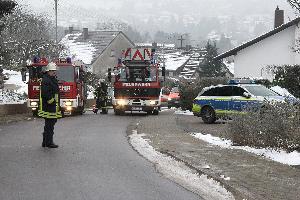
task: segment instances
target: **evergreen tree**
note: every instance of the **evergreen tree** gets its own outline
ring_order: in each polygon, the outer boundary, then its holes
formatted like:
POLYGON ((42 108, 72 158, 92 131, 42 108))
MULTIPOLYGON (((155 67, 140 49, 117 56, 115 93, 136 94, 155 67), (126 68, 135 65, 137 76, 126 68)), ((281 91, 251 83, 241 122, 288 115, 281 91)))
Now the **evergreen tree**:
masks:
POLYGON ((222 33, 220 40, 219 40, 217 45, 219 50, 221 51, 219 52, 225 52, 231 49, 233 46, 231 43, 231 40, 223 34, 222 33))
POLYGON ((272 66, 270 67, 275 76, 274 75, 273 85, 278 85, 286 89, 297 98, 300 98, 300 78, 299 80, 300 74, 300 66, 298 65, 284 65, 282 66, 272 66))
POLYGON ((221 77, 225 75, 226 71, 225 72, 226 67, 224 63, 220 60, 215 60, 214 57, 215 57, 219 54, 218 53, 215 41, 212 45, 209 40, 205 47, 205 48, 207 52, 201 64, 200 63, 200 68, 199 73, 198 71, 200 77, 221 77))
POLYGON ((17 4, 13 1, 9 0, 1 0, 0 3, 0 18, 1 18, 5 15, 11 13, 17 4))

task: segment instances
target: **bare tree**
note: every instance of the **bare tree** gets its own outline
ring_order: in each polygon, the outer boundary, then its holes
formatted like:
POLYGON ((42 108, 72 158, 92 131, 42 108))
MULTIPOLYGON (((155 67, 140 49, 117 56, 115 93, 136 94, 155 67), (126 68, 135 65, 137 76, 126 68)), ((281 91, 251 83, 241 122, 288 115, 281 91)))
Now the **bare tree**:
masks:
POLYGON ((3 65, 4 68, 10 69, 19 70, 26 65, 26 61, 31 60, 33 56, 42 56, 51 59, 59 56, 62 48, 60 45, 56 45, 55 40, 51 35, 52 30, 54 30, 54 25, 48 19, 43 16, 38 16, 28 13, 27 13, 19 8, 17 8, 14 13, 5 17, 4 22, 4 28, 0 36, 0 65, 3 65))
POLYGON ((287 1, 292 7, 293 8, 297 10, 297 12, 299 12, 300 14, 300 0, 287 0, 287 1))

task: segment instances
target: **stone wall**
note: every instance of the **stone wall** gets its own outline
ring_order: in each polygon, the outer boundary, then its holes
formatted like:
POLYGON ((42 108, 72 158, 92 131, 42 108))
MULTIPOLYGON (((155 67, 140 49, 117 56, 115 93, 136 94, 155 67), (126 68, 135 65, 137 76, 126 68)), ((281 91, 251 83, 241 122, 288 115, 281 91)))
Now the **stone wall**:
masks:
MULTIPOLYGON (((0 105, 0 116, 11 115, 18 114, 31 113, 31 109, 27 108, 27 104, 25 103, 23 104, 6 104, 0 105)), ((88 108, 92 108, 96 101, 95 99, 87 99, 85 107, 88 108)))
POLYGON ((30 111, 27 107, 26 103, 22 104, 8 104, 0 105, 0 116, 11 115, 18 114, 29 113, 30 111))

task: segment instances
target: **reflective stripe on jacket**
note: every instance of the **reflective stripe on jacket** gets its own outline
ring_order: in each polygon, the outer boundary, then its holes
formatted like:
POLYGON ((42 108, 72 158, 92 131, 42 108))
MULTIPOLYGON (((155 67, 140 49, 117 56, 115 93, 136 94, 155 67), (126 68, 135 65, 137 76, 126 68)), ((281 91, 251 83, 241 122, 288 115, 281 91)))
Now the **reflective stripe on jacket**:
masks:
POLYGON ((60 109, 59 100, 59 88, 58 83, 55 77, 51 77, 47 74, 44 74, 41 84, 40 89, 40 103, 39 107, 38 116, 45 118, 51 119, 55 119, 63 117, 62 116, 60 109))

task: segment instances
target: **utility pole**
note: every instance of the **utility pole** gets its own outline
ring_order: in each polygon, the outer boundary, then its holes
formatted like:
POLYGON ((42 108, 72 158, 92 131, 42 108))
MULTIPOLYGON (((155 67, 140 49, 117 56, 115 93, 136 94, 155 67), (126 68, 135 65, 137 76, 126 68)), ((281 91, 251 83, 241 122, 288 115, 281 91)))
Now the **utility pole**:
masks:
POLYGON ((183 39, 183 35, 182 34, 178 40, 180 40, 180 45, 181 43, 180 48, 181 50, 183 47, 183 41, 186 39, 183 39))
POLYGON ((57 28, 58 30, 57 21, 57 12, 58 8, 57 4, 58 0, 54 0, 55 2, 55 29, 56 33, 55 42, 57 45, 58 41, 58 31, 57 28))

